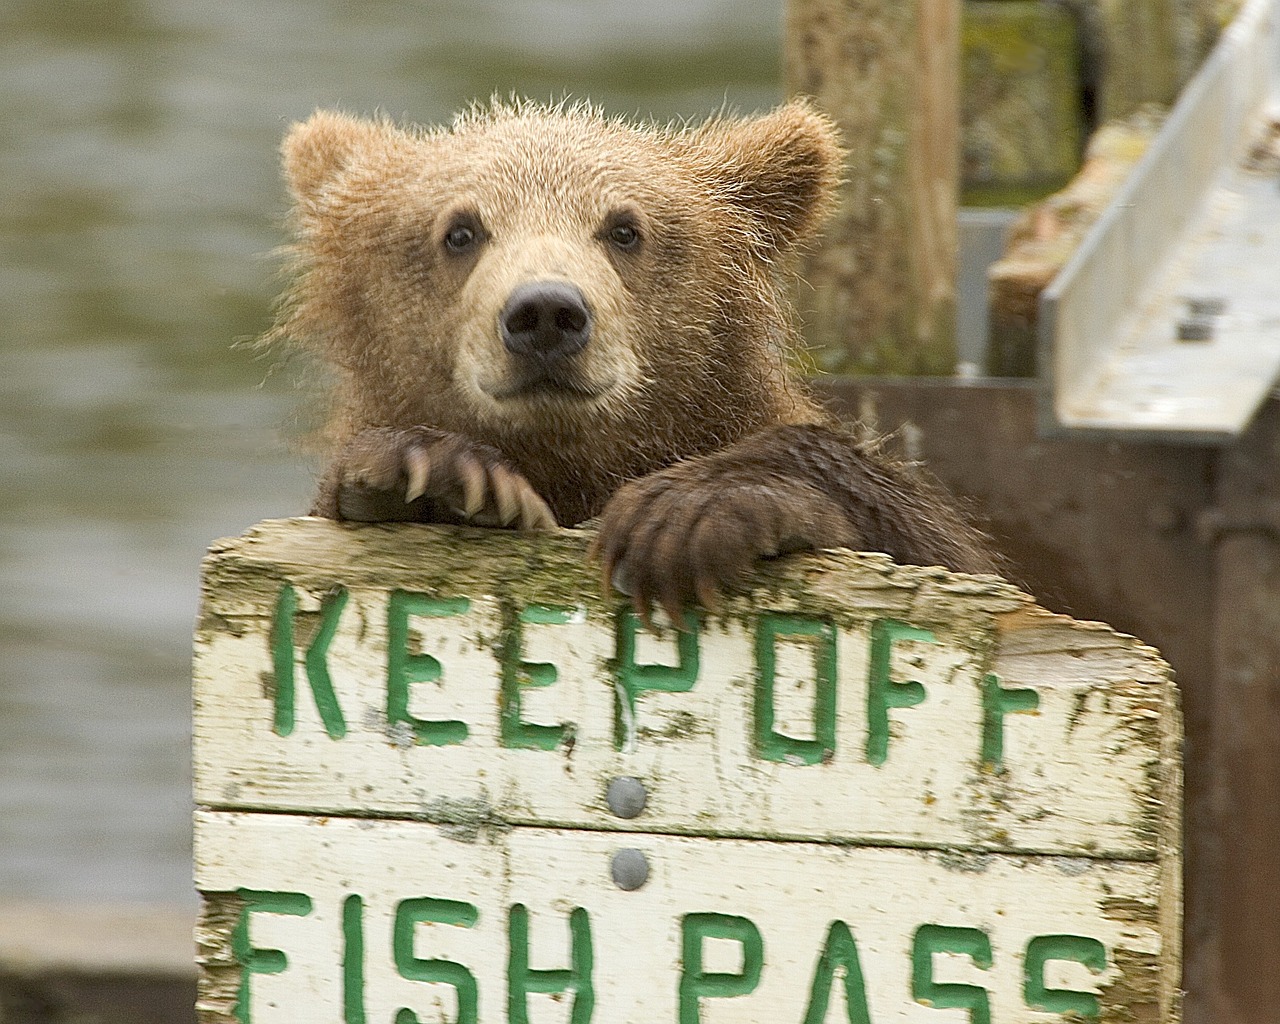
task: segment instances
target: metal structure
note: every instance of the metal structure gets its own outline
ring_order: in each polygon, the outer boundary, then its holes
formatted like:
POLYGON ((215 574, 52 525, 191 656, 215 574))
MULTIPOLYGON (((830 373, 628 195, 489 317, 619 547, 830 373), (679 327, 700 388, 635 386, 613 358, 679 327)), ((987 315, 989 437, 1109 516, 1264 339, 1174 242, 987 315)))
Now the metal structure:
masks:
POLYGON ((819 382, 832 412, 893 434, 906 457, 923 459, 944 483, 979 507, 998 548, 1011 562, 1010 574, 1046 606, 1082 618, 1099 618, 1156 646, 1176 669, 1186 725, 1184 1012, 1185 1024, 1275 1024, 1275 966, 1280 957, 1280 745, 1280 400, 1270 399, 1237 442, 1224 447, 1072 435, 1045 437, 1038 427, 1039 384, 1033 380, 973 381, 862 378, 819 382))
POLYGON ((1280 140, 1280 0, 1249 0, 1183 94, 1149 151, 1067 265, 1040 298, 1039 337, 1043 392, 1041 427, 1048 434, 1083 431, 1139 439, 1222 444, 1244 432, 1280 372, 1280 140))

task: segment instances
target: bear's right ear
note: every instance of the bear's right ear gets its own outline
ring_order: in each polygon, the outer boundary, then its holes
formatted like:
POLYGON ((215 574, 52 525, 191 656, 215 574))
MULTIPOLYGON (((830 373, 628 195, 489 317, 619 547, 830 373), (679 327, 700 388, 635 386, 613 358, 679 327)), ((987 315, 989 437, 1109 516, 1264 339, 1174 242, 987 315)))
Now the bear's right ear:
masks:
POLYGON ((356 118, 334 111, 318 111, 305 121, 295 123, 287 134, 281 148, 285 179, 295 199, 306 204, 316 200, 323 187, 356 161, 367 157, 386 153, 404 133, 388 123, 356 118))

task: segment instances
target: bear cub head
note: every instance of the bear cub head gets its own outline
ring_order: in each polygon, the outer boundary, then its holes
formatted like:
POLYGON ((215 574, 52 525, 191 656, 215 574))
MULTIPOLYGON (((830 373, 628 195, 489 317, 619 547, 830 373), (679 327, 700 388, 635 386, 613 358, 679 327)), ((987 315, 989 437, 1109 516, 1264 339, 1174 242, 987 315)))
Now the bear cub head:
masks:
POLYGON ((636 126, 606 117, 594 107, 514 103, 474 110, 443 129, 420 129, 322 111, 290 130, 283 147, 286 178, 293 200, 295 278, 275 332, 315 352, 338 376, 333 440, 336 444, 369 427, 428 426, 473 437, 502 451, 552 503, 562 523, 596 514, 619 483, 701 452, 715 450, 764 425, 815 420, 811 401, 787 379, 786 354, 796 339, 782 275, 796 249, 815 232, 831 206, 842 156, 832 123, 802 101, 761 116, 666 127, 636 126))

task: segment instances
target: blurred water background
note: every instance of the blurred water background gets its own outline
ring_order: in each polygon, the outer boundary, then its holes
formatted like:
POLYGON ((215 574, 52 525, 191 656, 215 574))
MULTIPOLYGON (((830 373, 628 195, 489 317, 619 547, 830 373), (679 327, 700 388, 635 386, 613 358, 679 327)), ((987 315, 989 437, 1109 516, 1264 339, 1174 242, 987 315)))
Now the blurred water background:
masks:
POLYGON ((299 401, 291 375, 232 343, 259 335, 269 321, 284 200, 275 151, 287 124, 322 105, 430 123, 492 93, 590 96, 614 112, 662 118, 704 114, 725 104, 752 111, 779 99, 780 0, 424 0, 68 0, 0 0, 0 856, 0 899, 194 902, 190 881, 189 656, 200 557, 210 540, 306 507, 314 469, 286 443, 299 401))

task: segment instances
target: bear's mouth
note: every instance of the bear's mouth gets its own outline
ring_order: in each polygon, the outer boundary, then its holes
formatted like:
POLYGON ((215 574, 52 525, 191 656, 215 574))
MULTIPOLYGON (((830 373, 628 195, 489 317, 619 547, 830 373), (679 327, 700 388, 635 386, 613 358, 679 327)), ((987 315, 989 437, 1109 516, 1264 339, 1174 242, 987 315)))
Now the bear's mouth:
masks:
POLYGON ((482 390, 492 398, 498 401, 550 399, 577 401, 587 401, 602 397, 612 390, 612 381, 596 382, 582 379, 578 374, 566 372, 556 368, 530 368, 510 378, 495 382, 479 381, 482 390))

